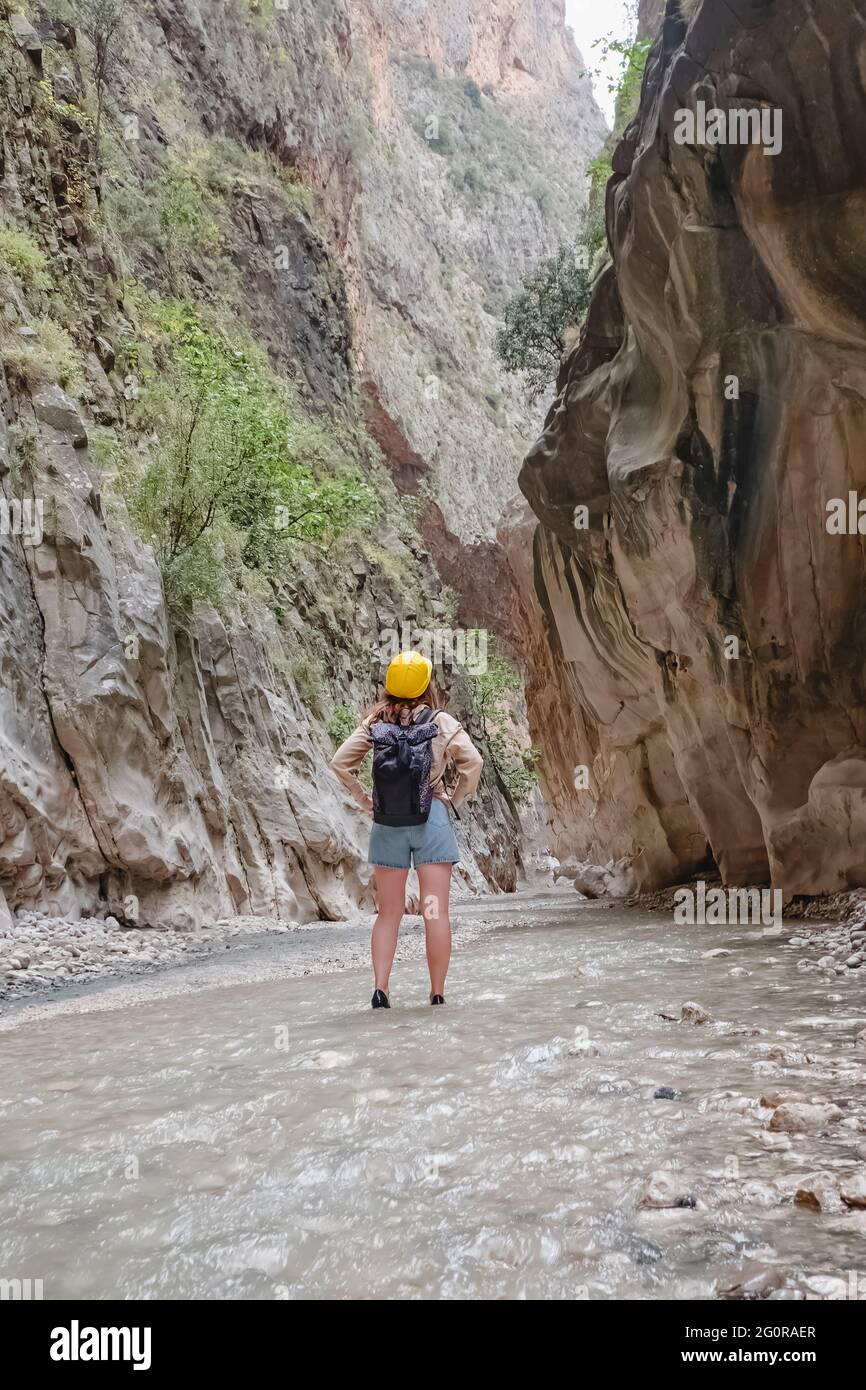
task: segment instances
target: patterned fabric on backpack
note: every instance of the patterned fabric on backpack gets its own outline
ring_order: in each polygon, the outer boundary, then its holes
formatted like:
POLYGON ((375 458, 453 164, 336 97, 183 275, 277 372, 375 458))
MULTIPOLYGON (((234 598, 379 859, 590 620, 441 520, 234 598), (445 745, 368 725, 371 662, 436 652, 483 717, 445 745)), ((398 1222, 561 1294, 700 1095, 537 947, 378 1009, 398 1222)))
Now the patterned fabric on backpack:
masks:
POLYGON ((374 822, 390 826, 408 826, 424 824, 428 819, 432 798, 431 774, 432 758, 432 742, 439 732, 433 712, 423 708, 414 721, 406 725, 378 722, 370 726, 373 749, 373 788, 374 822))

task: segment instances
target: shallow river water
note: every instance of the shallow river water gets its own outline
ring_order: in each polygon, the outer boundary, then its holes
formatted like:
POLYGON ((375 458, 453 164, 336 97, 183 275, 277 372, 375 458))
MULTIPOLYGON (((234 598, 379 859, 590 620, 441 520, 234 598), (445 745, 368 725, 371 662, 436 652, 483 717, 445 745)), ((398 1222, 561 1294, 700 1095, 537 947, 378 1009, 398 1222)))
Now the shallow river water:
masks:
POLYGON ((754 928, 677 927, 663 916, 558 899, 536 903, 537 926, 504 928, 456 950, 445 1009, 427 1007, 423 962, 405 962, 394 971, 392 1011, 370 1011, 368 974, 354 970, 281 982, 222 988, 113 1011, 29 1022, 0 1037, 0 1276, 43 1279, 45 1298, 703 1298, 751 1258, 810 1276, 866 1271, 866 1215, 852 1212, 829 1216, 792 1205, 791 1194, 801 1173, 862 1171, 866 1143, 864 1067, 852 1040, 866 1020, 862 981, 797 970, 797 960, 817 954, 754 928), (842 1104, 845 1118, 822 1135, 769 1137, 759 1096, 783 1085, 842 1104), (640 1208, 639 1195, 650 1172, 672 1166, 697 1205, 663 1212, 640 1208), (659 1018, 695 999, 713 1020, 701 1026, 659 1018), (792 1063, 766 1060, 769 1047, 789 1048, 792 1063), (702 953, 721 945, 732 954, 708 959, 702 953), (676 1091, 674 1100, 653 1097, 662 1086, 676 1091))

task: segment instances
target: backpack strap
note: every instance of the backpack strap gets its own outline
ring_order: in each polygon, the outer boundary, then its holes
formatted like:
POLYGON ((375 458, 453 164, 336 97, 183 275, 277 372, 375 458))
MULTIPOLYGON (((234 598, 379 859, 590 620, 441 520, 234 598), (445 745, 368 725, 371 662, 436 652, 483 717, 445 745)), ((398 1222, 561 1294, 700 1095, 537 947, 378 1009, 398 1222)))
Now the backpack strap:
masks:
MULTIPOLYGON (((443 753, 447 760, 448 755, 448 751, 450 744, 457 735, 462 731, 463 727, 458 721, 455 721, 456 727, 451 735, 447 737, 443 750, 443 753)), ((444 768, 443 772, 436 781, 441 781, 444 776, 444 768)), ((435 717, 436 712, 431 712, 431 717, 435 717)))
MULTIPOLYGON (((443 768, 439 776, 431 780, 431 788, 443 783, 446 774, 449 757, 448 751, 450 744, 457 735, 463 728, 459 721, 455 721, 456 727, 451 735, 447 737, 445 745, 443 749, 443 768)), ((457 808, 449 799, 449 804, 457 820, 462 819, 457 808)), ((430 711, 430 717, 435 719, 435 714, 439 712, 430 711)))

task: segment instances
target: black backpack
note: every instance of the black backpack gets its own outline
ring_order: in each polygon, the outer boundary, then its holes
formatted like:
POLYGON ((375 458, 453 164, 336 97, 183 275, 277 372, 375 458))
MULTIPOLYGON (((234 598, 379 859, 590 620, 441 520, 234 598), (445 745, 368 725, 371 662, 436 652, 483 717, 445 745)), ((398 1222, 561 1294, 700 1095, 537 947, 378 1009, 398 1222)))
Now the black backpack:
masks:
POLYGON ((431 769, 432 763, 432 742, 439 732, 433 711, 423 707, 414 721, 404 725, 379 721, 370 726, 373 749, 373 788, 374 822, 388 826, 412 826, 426 824, 432 801, 431 769))

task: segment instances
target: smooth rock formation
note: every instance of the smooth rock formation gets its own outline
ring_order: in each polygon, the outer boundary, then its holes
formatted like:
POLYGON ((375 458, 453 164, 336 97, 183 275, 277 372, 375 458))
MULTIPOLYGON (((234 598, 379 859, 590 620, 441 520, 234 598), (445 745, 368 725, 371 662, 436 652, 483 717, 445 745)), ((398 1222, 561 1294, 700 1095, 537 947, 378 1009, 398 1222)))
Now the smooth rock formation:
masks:
POLYGON ((807 17, 793 0, 692 4, 685 19, 672 1, 648 62, 639 112, 616 151, 606 207, 612 262, 598 277, 584 334, 565 362, 544 433, 525 461, 520 484, 540 523, 534 537, 535 594, 524 611, 527 649, 537 655, 539 625, 549 648, 544 690, 529 688, 530 720, 553 813, 554 853, 595 860, 638 854, 642 887, 687 877, 711 854, 726 884, 774 883, 787 896, 863 886, 866 875, 866 536, 828 532, 828 503, 866 495, 866 157, 855 133, 866 126, 866 30, 862 8, 845 0, 815 0, 807 17), (758 144, 677 143, 678 112, 697 109, 760 107, 781 113, 782 149, 770 155, 758 144), (588 790, 573 787, 579 765, 590 769, 588 790), (555 666, 555 696, 545 685, 555 666))

